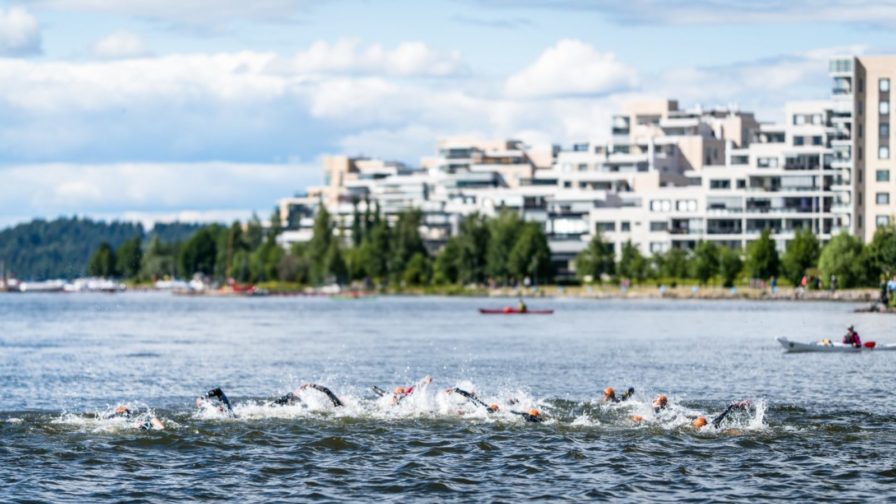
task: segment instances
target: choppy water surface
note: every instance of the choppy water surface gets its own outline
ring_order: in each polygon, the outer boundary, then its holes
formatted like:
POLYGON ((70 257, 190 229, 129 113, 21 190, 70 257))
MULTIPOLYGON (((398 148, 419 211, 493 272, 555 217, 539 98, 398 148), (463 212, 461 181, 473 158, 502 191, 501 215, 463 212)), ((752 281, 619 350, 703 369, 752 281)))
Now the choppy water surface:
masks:
POLYGON ((893 424, 896 352, 784 355, 773 337, 785 335, 797 341, 840 337, 846 325, 854 322, 865 340, 896 343, 895 317, 856 313, 846 304, 545 300, 529 304, 557 310, 553 316, 482 316, 476 307, 498 307, 514 300, 383 298, 353 301, 296 298, 230 299, 179 298, 153 294, 119 295, 0 295, 0 500, 151 500, 229 498, 257 501, 289 499, 510 501, 521 498, 603 499, 607 500, 888 499, 896 486, 896 428, 893 424), (307 390, 300 405, 277 408, 266 403, 308 381, 328 385, 347 405, 337 409, 319 392, 307 390), (229 395, 239 417, 227 418, 216 411, 197 411, 193 399, 216 385, 229 395), (370 386, 411 385, 429 373, 434 381, 395 406, 371 392, 370 386), (715 416, 732 400, 751 399, 751 407, 733 414, 719 427, 694 431, 689 422, 698 415, 715 416), (163 431, 139 430, 134 419, 104 418, 118 404, 128 404, 136 416, 155 414, 167 425, 163 431), (502 408, 493 415, 444 389, 459 386, 502 408), (638 391, 630 402, 607 405, 600 400, 604 386, 638 391), (540 409, 547 421, 529 424, 512 410, 540 409), (671 406, 657 415, 649 405, 657 393, 667 394, 671 406))

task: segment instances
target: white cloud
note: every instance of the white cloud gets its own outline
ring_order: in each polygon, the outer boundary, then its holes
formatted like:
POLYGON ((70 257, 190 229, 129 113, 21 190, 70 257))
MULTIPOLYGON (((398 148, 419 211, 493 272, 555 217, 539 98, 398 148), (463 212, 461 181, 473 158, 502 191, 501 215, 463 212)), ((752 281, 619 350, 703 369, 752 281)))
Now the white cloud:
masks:
POLYGON ((37 4, 42 4, 56 9, 92 13, 106 13, 141 18, 190 26, 215 25, 228 22, 250 19, 282 22, 293 17, 305 9, 312 3, 308 0, 126 0, 31 0, 37 4))
POLYGON ((41 52, 41 36, 38 24, 35 18, 24 9, 19 7, 13 7, 8 9, 0 8, 0 56, 22 56, 38 54, 41 52))
POLYGON ((125 31, 120 31, 111 34, 95 42, 92 48, 92 53, 97 57, 103 59, 119 59, 146 56, 150 54, 143 40, 139 35, 125 31))
POLYGON ((891 0, 873 1, 857 0, 752 0, 747 2, 740 0, 629 0, 625 1, 611 0, 479 0, 480 4, 516 9, 522 7, 540 7, 554 10, 561 9, 584 11, 597 11, 621 23, 648 23, 685 25, 722 23, 727 24, 811 22, 851 23, 891 27, 896 25, 896 3, 891 0))
POLYGON ((386 48, 379 44, 373 44, 363 48, 357 40, 343 39, 333 43, 318 41, 311 45, 308 49, 297 54, 288 62, 290 71, 302 73, 314 73, 370 74, 403 76, 447 76, 461 74, 467 72, 459 52, 440 53, 422 42, 404 42, 391 49, 386 48))
POLYGON ((507 79, 506 91, 510 96, 524 98, 534 98, 550 96, 596 96, 625 90, 635 87, 638 81, 637 72, 632 68, 618 61, 612 53, 601 53, 589 44, 576 40, 564 39, 544 51, 534 63, 507 79))
POLYGON ((185 209, 224 211, 243 211, 247 208, 254 208, 266 215, 277 199, 291 194, 293 189, 320 182, 321 170, 318 164, 258 164, 207 162, 203 163, 176 163, 54 164, 20 165, 0 168, 0 177, 5 181, 0 187, 0 215, 53 215, 77 213, 98 215, 103 214, 134 215, 150 213, 177 214, 185 209))

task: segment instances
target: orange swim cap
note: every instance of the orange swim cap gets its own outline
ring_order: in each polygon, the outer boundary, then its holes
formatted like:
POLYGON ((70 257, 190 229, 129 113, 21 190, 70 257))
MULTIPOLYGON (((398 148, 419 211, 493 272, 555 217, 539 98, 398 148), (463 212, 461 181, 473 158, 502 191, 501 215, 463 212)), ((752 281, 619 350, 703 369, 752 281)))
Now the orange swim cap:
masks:
POLYGON ((538 417, 540 414, 540 412, 536 409, 533 408, 528 411, 528 414, 533 417, 538 417))
POLYGON ((615 392, 613 388, 611 387, 606 387, 603 392, 605 397, 615 396, 615 392))
POLYGON ((640 423, 643 419, 643 417, 639 415, 634 415, 630 417, 633 422, 640 423))
POLYGON ((406 388, 399 386, 394 389, 394 394, 399 395, 400 395, 405 393, 405 389, 406 388))
POLYGON ((707 425, 707 420, 702 416, 697 417, 692 423, 693 427, 697 429, 699 429, 707 425))
POLYGON ((123 405, 119 405, 115 410, 115 413, 118 414, 123 414, 127 412, 128 411, 127 407, 123 405))
POLYGON ((655 407, 664 408, 667 404, 667 399, 665 395, 661 394, 655 398, 653 404, 655 407))
POLYGON ((492 404, 487 408, 493 412, 495 412, 499 410, 499 408, 498 404, 494 403, 492 404))

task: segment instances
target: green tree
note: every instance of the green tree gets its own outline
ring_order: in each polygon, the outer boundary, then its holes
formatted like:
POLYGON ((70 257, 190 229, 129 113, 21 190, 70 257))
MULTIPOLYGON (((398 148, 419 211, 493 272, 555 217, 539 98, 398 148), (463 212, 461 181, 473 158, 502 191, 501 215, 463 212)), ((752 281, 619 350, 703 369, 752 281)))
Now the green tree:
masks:
POLYGON ((331 241, 329 249, 326 256, 326 264, 325 268, 330 278, 338 284, 345 284, 348 278, 348 269, 344 260, 342 251, 338 240, 335 239, 331 241))
POLYGON ((456 236, 448 239, 447 243, 437 252, 433 267, 433 283, 440 285, 457 283, 460 279, 459 263, 461 262, 462 246, 460 236, 456 236))
POLYGON ((490 233, 487 250, 486 261, 486 270, 488 275, 502 284, 506 284, 512 274, 508 262, 512 250, 523 227, 523 223, 517 213, 507 210, 503 210, 494 218, 488 221, 488 225, 490 233))
POLYGON ((412 257, 417 254, 425 254, 426 250, 419 232, 421 217, 420 211, 411 209, 399 213, 395 226, 392 230, 390 238, 392 243, 390 248, 391 254, 390 270, 397 276, 401 275, 412 257))
POLYGON ((389 272, 390 242, 391 244, 390 232, 390 228, 385 220, 379 220, 374 224, 369 237, 361 247, 363 268, 371 278, 381 281, 386 280, 389 272))
POLYGON ((704 285, 715 275, 719 268, 719 248, 716 244, 706 241, 699 241, 695 248, 689 264, 690 268, 691 277, 697 279, 701 285, 704 285))
POLYGON ((723 286, 728 287, 732 287, 743 269, 743 262, 739 251, 726 247, 720 247, 718 258, 718 270, 723 286))
POLYGON ((785 277, 794 285, 798 285, 807 270, 816 266, 819 257, 820 249, 820 245, 816 237, 812 231, 808 229, 804 229, 796 232, 793 240, 788 243, 784 254, 781 259, 781 269, 785 277))
POLYGON ((136 279, 140 276, 142 259, 142 240, 138 235, 132 238, 123 242, 116 252, 116 269, 122 277, 129 279, 136 279))
POLYGON ((353 213, 351 230, 352 244, 355 247, 359 247, 364 240, 364 231, 366 222, 362 221, 362 216, 359 210, 357 198, 353 198, 353 213))
POLYGON ((600 233, 595 233, 586 248, 579 253, 575 259, 575 269, 577 278, 584 282, 589 277, 594 281, 600 282, 602 275, 612 275, 615 270, 615 256, 612 243, 608 243, 604 241, 600 233))
POLYGON ((830 287, 831 276, 835 275, 837 279, 837 286, 844 288, 856 287, 863 279, 863 267, 861 263, 864 248, 861 240, 849 234, 844 231, 830 240, 822 249, 819 260, 819 268, 822 274, 822 279, 826 286, 830 287))
POLYGON ((204 275, 213 275, 217 256, 217 237, 219 230, 218 225, 210 225, 202 228, 193 235, 186 243, 180 253, 180 262, 182 271, 187 275, 191 275, 195 273, 200 273, 204 275))
POLYGON ((418 252, 409 260, 402 274, 402 280, 404 284, 412 286, 418 286, 428 283, 430 274, 429 269, 429 262, 425 254, 418 252))
POLYGON ((89 276, 96 277, 109 278, 117 276, 116 265, 116 260, 115 253, 110 244, 103 241, 92 255, 89 260, 87 271, 89 276))
POLYGON ((333 240, 333 233, 334 227, 331 221, 330 214, 323 204, 318 208, 313 227, 313 233, 306 250, 310 267, 310 273, 311 281, 316 284, 322 283, 325 280, 329 273, 326 268, 327 255, 330 249, 330 245, 333 240))
POLYGON ((540 224, 530 222, 524 224, 510 253, 507 263, 510 272, 518 281, 528 277, 536 283, 545 283, 550 280, 552 267, 550 250, 544 233, 540 224))
POLYGON ((664 253, 655 254, 654 258, 658 264, 657 269, 660 276, 675 279, 684 279, 689 277, 688 269, 690 257, 687 250, 679 248, 672 248, 664 253))
POLYGON ((468 215, 461 223, 456 243, 456 250, 450 248, 448 257, 454 262, 452 267, 456 270, 452 282, 461 282, 462 284, 483 283, 487 277, 486 269, 487 265, 487 258, 490 236, 489 226, 487 220, 479 214, 468 215))
POLYGON ((158 235, 153 235, 150 239, 142 259, 141 270, 141 276, 146 279, 153 281, 168 277, 177 277, 175 247, 170 244, 163 243, 158 235))
POLYGON ((632 240, 627 240, 623 245, 621 250, 619 262, 617 268, 618 275, 636 282, 643 281, 646 277, 648 262, 640 252, 637 246, 630 241, 632 240))
POLYGON ((748 244, 746 253, 747 257, 747 269, 752 278, 766 279, 772 276, 777 276, 779 272, 779 258, 774 241, 771 237, 770 231, 767 229, 762 231, 760 237, 756 240, 748 244))
POLYGON ((868 270, 866 276, 869 281, 878 278, 881 274, 889 278, 896 274, 896 228, 892 225, 878 227, 871 242, 866 248, 865 263, 868 270))
POLYGON ((265 235, 263 227, 260 220, 254 212, 252 216, 246 225, 245 238, 249 250, 252 251, 260 247, 263 242, 265 235))

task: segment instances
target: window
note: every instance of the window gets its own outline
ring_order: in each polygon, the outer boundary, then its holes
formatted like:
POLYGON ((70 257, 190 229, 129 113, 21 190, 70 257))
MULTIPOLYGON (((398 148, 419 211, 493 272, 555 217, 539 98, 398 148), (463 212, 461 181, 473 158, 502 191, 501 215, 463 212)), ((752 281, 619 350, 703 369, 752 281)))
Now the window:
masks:
POLYGON ((805 115, 801 114, 795 114, 793 117, 793 124, 796 125, 801 125, 805 124, 805 115))
POLYGON ((887 78, 881 78, 883 79, 879 79, 879 90, 882 92, 889 92, 890 88, 890 80, 887 78))
POLYGON ((879 126, 879 136, 882 138, 887 138, 889 135, 889 123, 881 123, 879 126))
POLYGON ((805 144, 805 137, 801 136, 794 136, 793 141, 793 145, 797 146, 801 146, 805 144))
POLYGON ((742 189, 746 188, 746 179, 738 179, 736 185, 738 189, 742 189))
POLYGON ((813 114, 812 117, 812 123, 816 125, 818 125, 822 124, 822 115, 820 114, 813 114))
POLYGON ((711 179, 710 182, 710 189, 730 189, 730 180, 726 179, 711 179))
POLYGON ((671 202, 668 200, 651 200, 650 207, 651 211, 656 212, 667 212, 671 211, 671 202))
POLYGON ((668 230, 668 223, 665 221, 651 221, 650 224, 650 232, 660 232, 668 230))
POLYGON ((587 171, 588 167, 588 165, 584 163, 580 163, 579 165, 578 163, 578 170, 579 172, 583 172, 587 171))
POLYGON ((876 170, 876 181, 881 182, 886 182, 890 180, 889 171, 890 170, 882 169, 878 169, 880 170, 876 170))
POLYGON ((879 104, 879 111, 881 115, 888 115, 889 113, 889 102, 887 101, 881 101, 879 104))
POLYGON ((563 182, 563 187, 566 188, 570 188, 572 187, 572 183, 570 181, 567 181, 563 182))
POLYGON ((881 146, 879 149, 879 159, 886 160, 884 159, 889 159, 890 154, 889 153, 889 148, 885 146, 881 146))
POLYGON ((887 192, 878 192, 875 196, 876 204, 881 205, 885 205, 889 204, 889 193, 887 192))
POLYGON ((628 221, 622 221, 620 224, 620 229, 622 232, 626 232, 630 231, 630 222, 628 221))
POLYGON ((890 217, 887 215, 880 215, 876 216, 876 225, 879 226, 888 226, 890 223, 890 217))
POLYGON ((615 232, 615 222, 596 222, 596 230, 599 232, 615 232))
POLYGON ((649 249, 652 254, 658 253, 662 253, 666 251, 670 248, 668 243, 658 242, 650 242, 649 249))
POLYGON ((683 212, 695 212, 697 209, 697 200, 678 200, 676 203, 676 210, 683 212))
POLYGON ((812 139, 812 145, 818 146, 822 145, 822 137, 820 136, 813 136, 812 139))

